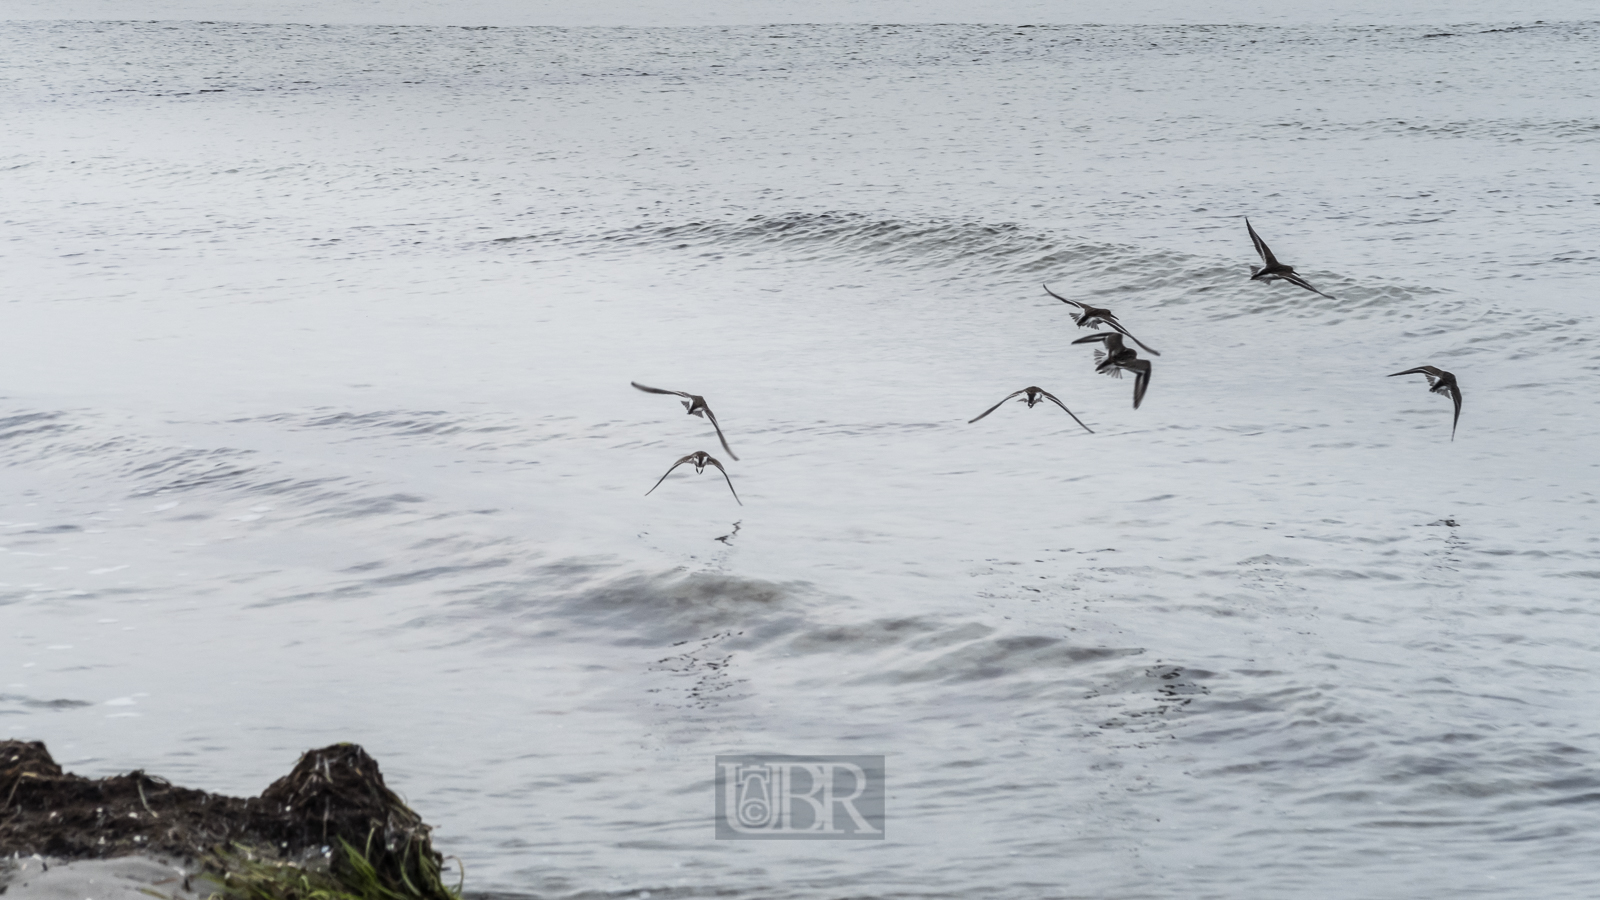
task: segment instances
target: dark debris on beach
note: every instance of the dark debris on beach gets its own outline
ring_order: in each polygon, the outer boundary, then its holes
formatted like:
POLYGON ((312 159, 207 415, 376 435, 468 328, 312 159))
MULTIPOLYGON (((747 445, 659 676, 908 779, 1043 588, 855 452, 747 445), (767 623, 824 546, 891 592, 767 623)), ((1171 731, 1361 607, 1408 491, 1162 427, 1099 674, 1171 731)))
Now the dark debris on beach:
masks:
POLYGON ((235 798, 181 787, 141 771, 94 780, 62 771, 42 742, 0 741, 0 856, 38 856, 62 860, 99 859, 137 854, 163 854, 220 868, 240 854, 298 862, 326 859, 336 872, 351 859, 337 852, 343 842, 361 855, 383 881, 416 889, 403 892, 427 900, 449 900, 451 893, 437 887, 441 856, 431 848, 430 827, 385 785, 377 763, 359 745, 344 743, 306 752, 291 771, 254 798, 235 798))

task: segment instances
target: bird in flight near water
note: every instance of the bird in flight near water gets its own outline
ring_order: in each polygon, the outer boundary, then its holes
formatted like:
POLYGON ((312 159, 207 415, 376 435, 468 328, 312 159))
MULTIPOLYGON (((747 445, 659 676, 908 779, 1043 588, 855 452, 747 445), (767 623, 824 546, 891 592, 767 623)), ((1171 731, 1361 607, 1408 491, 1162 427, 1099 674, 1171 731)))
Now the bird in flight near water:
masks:
POLYGON ((1054 395, 1036 386, 1030 386, 1012 393, 973 419, 969 420, 969 424, 975 423, 993 412, 1006 402, 1021 395, 1029 408, 1047 399, 1061 408, 1089 433, 1094 432, 1084 423, 1054 395))
POLYGON ((723 474, 737 502, 742 506, 742 502, 739 498, 731 483, 731 479, 720 462, 703 451, 697 451, 678 459, 646 494, 647 497, 652 492, 678 467, 686 463, 692 464, 697 474, 701 474, 706 466, 714 466, 723 474))
POLYGON ((1138 409, 1148 388, 1153 364, 1149 360, 1139 359, 1136 351, 1123 345, 1121 334, 1113 332, 1094 334, 1075 340, 1074 344, 1101 342, 1105 345, 1104 351, 1096 351, 1096 372, 1120 378, 1122 370, 1134 371, 1136 379, 1134 387, 1133 408, 1138 409))
POLYGON ((1253 228, 1246 216, 1247 228, 1255 249, 1264 264, 1260 267, 1252 267, 1251 280, 1259 280, 1267 282, 1278 278, 1329 299, 1336 299, 1315 288, 1301 276, 1296 273, 1293 267, 1279 262, 1270 249, 1253 228))
POLYGON ((1072 314, 1075 322, 1080 327, 1097 327, 1104 324, 1131 340, 1141 348, 1152 355, 1159 356, 1159 352, 1137 340, 1120 322, 1115 315, 1108 309, 1094 307, 1081 302, 1068 299, 1050 290, 1046 284, 1043 289, 1052 297, 1077 308, 1082 312, 1072 314))
POLYGON ((633 387, 646 393, 673 395, 685 398, 682 402, 688 414, 702 417, 708 420, 713 426, 724 449, 733 460, 738 461, 739 457, 730 448, 722 432, 714 414, 701 396, 679 391, 661 389, 647 386, 634 382, 629 382, 633 387))
POLYGON ((1430 365, 1426 365, 1391 374, 1389 377, 1412 374, 1424 374, 1427 378, 1431 392, 1449 396, 1454 403, 1454 414, 1451 441, 1454 439, 1462 405, 1462 393, 1454 374, 1430 365))

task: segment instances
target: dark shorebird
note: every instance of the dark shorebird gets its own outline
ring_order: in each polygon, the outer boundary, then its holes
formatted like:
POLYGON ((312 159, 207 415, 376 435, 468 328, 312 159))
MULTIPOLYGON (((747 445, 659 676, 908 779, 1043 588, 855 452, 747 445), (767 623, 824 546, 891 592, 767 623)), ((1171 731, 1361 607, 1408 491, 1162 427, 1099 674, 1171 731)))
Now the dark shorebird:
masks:
POLYGON ((1252 267, 1251 280, 1259 280, 1265 282, 1280 279, 1329 299, 1336 299, 1317 289, 1295 272, 1293 267, 1279 262, 1266 244, 1255 231, 1246 216, 1247 228, 1255 249, 1264 264, 1260 267, 1252 267))
POLYGON ((1452 442, 1455 435, 1462 404, 1462 393, 1454 374, 1430 365, 1418 367, 1395 373, 1387 377, 1412 374, 1424 374, 1427 378, 1431 392, 1448 395, 1452 399, 1454 406, 1454 417, 1452 425, 1452 442))
POLYGON ((1089 433, 1094 432, 1086 425, 1056 397, 1043 389, 1036 386, 1031 386, 1014 392, 978 416, 968 422, 975 423, 993 412, 1005 403, 1022 395, 1029 409, 1046 399, 1054 403, 1061 408, 1089 433))
POLYGON ((1075 323, 1080 327, 1097 327, 1103 324, 1118 332, 1152 355, 1158 356, 1162 354, 1139 341, 1127 331, 1114 314, 1108 309, 1094 307, 1078 301, 1070 300, 1055 293, 1045 285, 1044 290, 1053 297, 1065 303, 1078 308, 1082 312, 1072 313, 1075 323))
POLYGON ((1106 349, 1096 351, 1096 372, 1120 378, 1122 370, 1134 371, 1136 377, 1134 389, 1133 408, 1138 409, 1148 387, 1153 366, 1149 360, 1139 359, 1136 351, 1122 344, 1122 335, 1113 332, 1094 334, 1072 341, 1076 344, 1103 342, 1106 349))
POLYGON ((731 484, 731 480, 720 462, 703 451, 697 451, 677 460, 648 492, 646 496, 653 492, 676 468, 686 463, 692 464, 697 474, 702 473, 707 465, 714 466, 722 473, 738 503, 742 506, 742 502, 731 484))
POLYGON ((633 387, 646 393, 673 395, 685 398, 682 402, 688 414, 702 417, 710 421, 716 431, 722 446, 731 458, 738 462, 739 457, 732 451, 727 442, 714 415, 702 396, 690 394, 685 392, 654 388, 634 382, 629 382, 633 387))

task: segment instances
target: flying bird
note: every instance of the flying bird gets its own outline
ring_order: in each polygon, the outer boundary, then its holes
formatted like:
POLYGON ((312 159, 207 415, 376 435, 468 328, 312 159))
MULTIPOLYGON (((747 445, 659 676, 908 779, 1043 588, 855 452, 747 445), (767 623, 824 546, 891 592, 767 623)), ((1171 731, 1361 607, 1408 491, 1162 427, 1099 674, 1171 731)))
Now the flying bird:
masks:
POLYGON ((1267 283, 1278 278, 1329 299, 1336 299, 1317 289, 1295 272, 1293 267, 1279 262, 1270 249, 1253 228, 1246 217, 1247 228, 1255 249, 1264 264, 1260 267, 1252 267, 1251 280, 1260 280, 1267 283))
POLYGON ((697 474, 702 473, 707 465, 714 466, 722 473, 738 503, 742 506, 742 502, 739 498, 731 483, 731 479, 720 462, 703 451, 697 451, 678 459, 646 494, 647 497, 652 492, 678 467, 686 463, 692 464, 697 474))
POLYGON ((1082 312, 1072 314, 1075 322, 1080 327, 1095 327, 1104 324, 1128 338, 1151 355, 1158 356, 1162 354, 1139 341, 1126 329, 1109 309, 1099 308, 1063 297, 1051 291, 1046 284, 1043 289, 1054 298, 1077 308, 1082 312))
POLYGON ((970 421, 969 424, 975 423, 993 412, 1006 402, 1021 395, 1029 408, 1047 399, 1061 408, 1089 433, 1094 432, 1086 425, 1056 397, 1043 389, 1035 386, 1030 386, 1010 394, 1001 401, 970 421))
POLYGON ((1430 365, 1418 367, 1395 373, 1387 377, 1412 374, 1424 374, 1427 378, 1431 392, 1448 395, 1452 399, 1454 406, 1454 415, 1451 441, 1454 439, 1462 405, 1462 393, 1454 374, 1430 365))
POLYGON ((1093 334, 1073 341, 1074 345, 1101 341, 1105 346, 1104 350, 1096 350, 1096 372, 1120 378, 1122 370, 1134 371, 1136 379, 1134 387, 1133 408, 1138 409, 1147 390, 1153 366, 1149 360, 1139 359, 1136 351, 1123 345, 1121 334, 1113 332, 1093 334))
POLYGON ((716 431, 723 448, 733 460, 738 461, 739 457, 731 450, 722 432, 715 416, 702 396, 690 394, 685 392, 661 389, 647 386, 634 382, 629 382, 633 387, 646 393, 673 395, 685 398, 682 402, 688 414, 702 417, 710 421, 716 431))

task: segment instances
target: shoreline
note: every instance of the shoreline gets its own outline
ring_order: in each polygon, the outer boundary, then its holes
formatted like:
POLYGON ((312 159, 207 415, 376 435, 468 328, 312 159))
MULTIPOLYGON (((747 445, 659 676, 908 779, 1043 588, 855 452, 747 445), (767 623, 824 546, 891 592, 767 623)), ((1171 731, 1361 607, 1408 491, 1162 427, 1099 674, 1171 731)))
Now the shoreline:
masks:
POLYGON ((215 892, 215 885, 199 879, 201 871, 193 865, 185 866, 178 858, 162 855, 133 854, 104 859, 66 860, 35 856, 0 861, 0 894, 8 900, 148 900, 153 894, 175 900, 204 900, 215 892))

